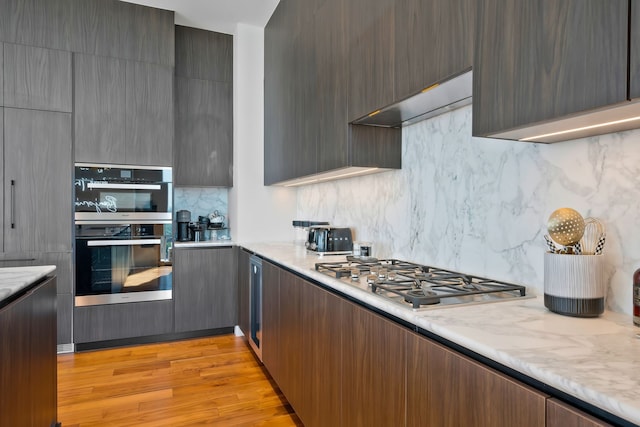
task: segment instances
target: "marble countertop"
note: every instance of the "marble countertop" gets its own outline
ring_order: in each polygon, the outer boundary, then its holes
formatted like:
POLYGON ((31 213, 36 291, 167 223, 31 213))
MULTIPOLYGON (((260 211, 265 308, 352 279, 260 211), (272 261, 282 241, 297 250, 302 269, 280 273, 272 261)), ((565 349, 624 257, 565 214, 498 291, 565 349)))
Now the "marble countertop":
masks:
POLYGON ((303 275, 464 347, 541 382, 631 422, 640 425, 640 329, 633 326, 631 316, 608 311, 598 318, 575 318, 555 314, 545 308, 542 297, 502 302, 416 311, 389 301, 362 288, 315 271, 315 262, 340 261, 345 257, 321 256, 306 251, 304 247, 286 243, 241 243, 243 247, 303 275))
POLYGON ((44 266, 10 267, 0 268, 0 302, 19 292, 33 283, 55 271, 56 267, 51 265, 44 266))
POLYGON ((228 240, 220 239, 218 240, 207 240, 195 242, 195 241, 178 242, 174 242, 174 248, 202 248, 222 246, 234 246, 236 243, 232 240, 228 240))

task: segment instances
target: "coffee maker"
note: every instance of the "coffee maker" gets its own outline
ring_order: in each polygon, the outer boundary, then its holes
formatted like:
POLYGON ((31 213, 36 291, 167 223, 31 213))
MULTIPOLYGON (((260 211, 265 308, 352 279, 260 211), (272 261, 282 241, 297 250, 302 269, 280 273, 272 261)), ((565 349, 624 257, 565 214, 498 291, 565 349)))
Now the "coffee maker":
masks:
POLYGON ((177 229, 177 241, 187 241, 191 240, 189 224, 191 220, 191 212, 187 210, 179 210, 176 214, 176 219, 178 228, 177 229))

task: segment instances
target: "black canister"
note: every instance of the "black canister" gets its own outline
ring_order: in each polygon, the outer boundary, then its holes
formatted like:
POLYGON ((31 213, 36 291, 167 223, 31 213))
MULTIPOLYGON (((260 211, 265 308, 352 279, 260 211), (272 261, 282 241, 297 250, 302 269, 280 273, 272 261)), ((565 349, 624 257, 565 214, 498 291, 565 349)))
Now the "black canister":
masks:
POLYGON ((176 216, 177 228, 177 241, 187 241, 191 240, 189 224, 191 220, 191 212, 187 210, 181 210, 177 212, 176 216))

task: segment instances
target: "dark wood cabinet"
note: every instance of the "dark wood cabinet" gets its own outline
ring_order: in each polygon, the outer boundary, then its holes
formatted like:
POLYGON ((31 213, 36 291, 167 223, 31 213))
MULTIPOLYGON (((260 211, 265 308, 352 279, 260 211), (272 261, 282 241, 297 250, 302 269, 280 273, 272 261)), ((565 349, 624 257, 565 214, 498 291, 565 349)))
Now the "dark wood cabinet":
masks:
POLYGON ((631 0, 630 4, 631 10, 630 8, 629 48, 629 97, 632 99, 636 99, 640 97, 640 0, 631 0))
POLYGON ((348 31, 348 54, 349 58, 348 79, 348 119, 352 121, 375 111, 394 102, 394 35, 394 0, 348 0, 346 4, 348 31))
POLYGON ((124 303, 79 307, 75 307, 73 316, 74 332, 74 343, 78 344, 120 339, 131 338, 173 333, 173 312, 174 306, 172 300, 163 301, 124 303))
POLYGON ((249 339, 250 335, 250 280, 251 276, 250 269, 251 268, 250 259, 251 254, 247 251, 239 247, 236 248, 237 257, 237 273, 238 295, 238 325, 245 336, 249 339))
POLYGON ((175 107, 174 184, 180 186, 210 186, 231 187, 233 183, 233 36, 186 27, 176 26, 176 82, 175 107))
POLYGON ((394 77, 395 99, 400 100, 415 94, 427 87, 457 74, 472 67, 473 57, 476 0, 438 0, 434 1, 412 0, 396 0, 394 10, 395 19, 394 32, 394 67, 394 77))
POLYGON ((612 424, 607 423, 585 413, 573 407, 554 398, 552 398, 547 400, 546 407, 546 427, 610 427, 612 424))
POLYGON ((4 115, 4 252, 70 252, 72 248, 72 187, 71 114, 54 112, 5 108, 4 115))
POLYGON ((131 164, 169 166, 173 163, 173 151, 174 125, 173 68, 169 66, 138 62, 128 61, 126 67, 126 108, 125 133, 127 140, 127 162, 131 164))
POLYGON ((341 418, 343 426, 367 426, 378 425, 383 426, 404 425, 406 420, 405 407, 406 385, 406 351, 407 331, 399 325, 354 304, 345 302, 343 306, 344 312, 342 319, 345 326, 341 341, 343 365, 342 370, 342 414, 341 418))
POLYGON ((72 92, 71 53, 63 51, 13 44, 4 44, 4 80, 3 84, 4 100, 4 105, 10 107, 65 112, 72 112, 72 92))
POLYGON ((54 425, 57 420, 56 312, 56 286, 55 277, 51 277, 0 309, 0 389, 3 393, 0 403, 0 426, 27 426, 37 427, 54 425))
POLYGON ((174 279, 173 294, 175 306, 175 332, 184 332, 210 329, 231 328, 237 324, 237 289, 235 280, 236 276, 236 259, 234 255, 234 249, 230 247, 209 249, 199 248, 192 249, 182 248, 174 250, 174 279))
POLYGON ((497 0, 483 0, 478 3, 478 10, 473 77, 473 136, 484 136, 625 101, 627 96, 628 3, 622 0, 571 0, 559 2, 548 0, 531 0, 516 2, 505 2, 497 0))
POLYGON ((547 396, 504 375, 428 339, 415 334, 409 334, 407 350, 407 403, 407 426, 438 425, 462 426, 469 425, 499 427, 523 426, 540 427, 545 426, 545 404, 547 396))
POLYGON ((74 96, 75 162, 82 162, 127 164, 126 148, 127 140, 125 133, 126 113, 125 109, 126 89, 126 61, 121 59, 82 54, 74 54, 74 96))
POLYGON ((280 361, 280 310, 280 268, 264 260, 262 260, 262 318, 261 333, 262 337, 260 344, 262 355, 262 361, 271 375, 276 381, 281 375, 281 371, 287 368, 280 361))

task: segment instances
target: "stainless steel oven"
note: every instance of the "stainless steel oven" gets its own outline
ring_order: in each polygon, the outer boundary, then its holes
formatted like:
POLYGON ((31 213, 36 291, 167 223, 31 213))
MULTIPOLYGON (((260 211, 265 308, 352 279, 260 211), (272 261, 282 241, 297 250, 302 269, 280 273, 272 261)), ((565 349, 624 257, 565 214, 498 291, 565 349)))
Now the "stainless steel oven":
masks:
POLYGON ((173 240, 172 223, 172 168, 166 167, 107 165, 82 163, 75 166, 75 305, 79 306, 172 299, 172 276, 171 253, 173 240))

